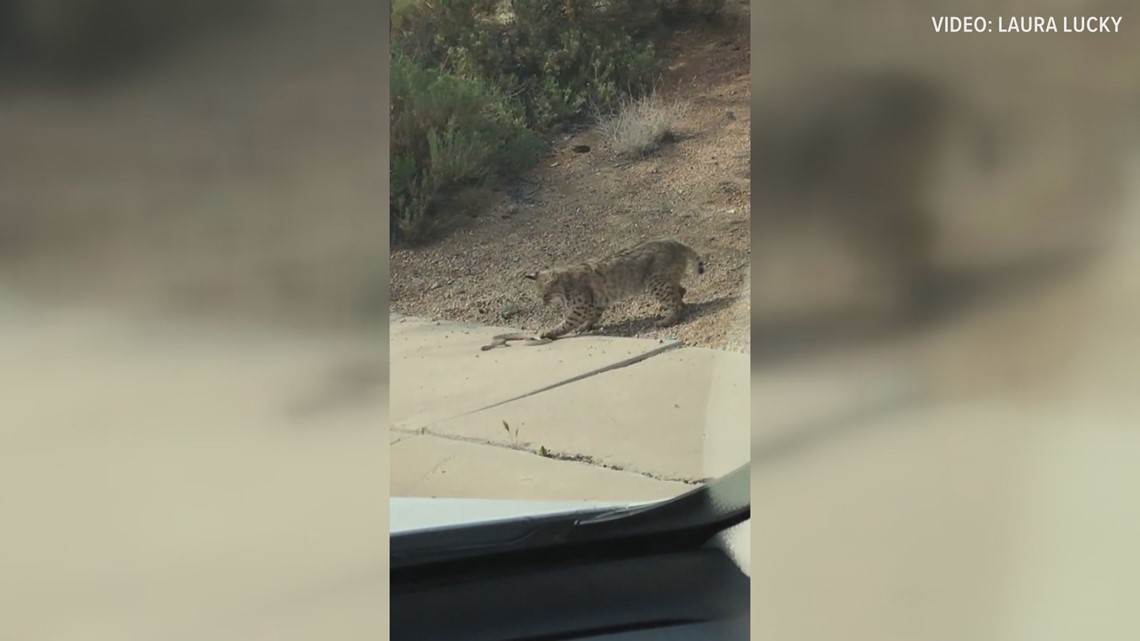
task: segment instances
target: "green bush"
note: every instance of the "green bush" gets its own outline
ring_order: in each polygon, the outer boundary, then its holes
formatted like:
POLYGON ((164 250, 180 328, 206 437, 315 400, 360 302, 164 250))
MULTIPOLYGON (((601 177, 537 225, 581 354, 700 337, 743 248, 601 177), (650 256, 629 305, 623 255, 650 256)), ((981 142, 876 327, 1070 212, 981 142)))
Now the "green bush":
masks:
POLYGON ((429 238, 436 227, 435 210, 442 198, 463 187, 486 187, 505 174, 522 169, 534 162, 541 149, 537 137, 526 129, 520 111, 482 81, 460 78, 427 68, 404 56, 396 55, 391 64, 391 169, 390 178, 393 239, 414 243, 429 238))
POLYGON ((445 197, 464 186, 484 187, 535 162, 539 136, 557 126, 577 121, 592 113, 609 113, 631 97, 643 95, 655 79, 656 67, 652 44, 644 35, 658 17, 660 0, 613 0, 602 8, 590 0, 401 0, 393 14, 391 193, 393 240, 410 242, 430 238, 444 212, 438 210, 445 197))
POLYGON ((420 2, 405 10, 393 39, 394 48, 432 67, 460 77, 481 79, 523 106, 530 127, 540 130, 581 118, 589 108, 606 111, 631 94, 639 95, 650 86, 657 71, 652 44, 648 39, 635 37, 644 30, 633 25, 645 25, 646 20, 631 20, 635 9, 644 14, 647 0, 616 1, 606 13, 596 8, 591 0, 511 0, 506 4, 493 0, 430 0, 420 2))

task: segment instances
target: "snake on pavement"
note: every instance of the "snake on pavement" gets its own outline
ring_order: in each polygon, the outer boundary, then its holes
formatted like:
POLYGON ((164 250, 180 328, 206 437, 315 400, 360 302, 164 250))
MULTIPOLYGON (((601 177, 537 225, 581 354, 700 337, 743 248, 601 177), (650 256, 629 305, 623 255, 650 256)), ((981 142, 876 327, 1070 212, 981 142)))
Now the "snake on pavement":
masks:
POLYGON ((549 338, 539 338, 532 334, 521 332, 502 334, 494 336, 491 343, 480 347, 481 351, 486 351, 497 347, 504 346, 509 347, 508 341, 524 341, 523 346, 533 346, 546 344, 551 342, 555 339, 549 338))

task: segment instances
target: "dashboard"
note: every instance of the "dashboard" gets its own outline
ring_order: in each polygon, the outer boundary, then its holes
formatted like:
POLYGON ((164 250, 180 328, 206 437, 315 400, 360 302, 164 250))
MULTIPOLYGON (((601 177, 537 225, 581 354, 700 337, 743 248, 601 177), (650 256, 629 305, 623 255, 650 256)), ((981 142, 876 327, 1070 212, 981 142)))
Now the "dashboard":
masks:
POLYGON ((452 640, 475 641, 606 641, 741 640, 749 638, 750 571, 748 558, 750 521, 745 521, 722 533, 698 549, 637 556, 501 568, 487 568, 465 575, 434 578, 393 587, 391 602, 391 639, 422 641, 452 640))

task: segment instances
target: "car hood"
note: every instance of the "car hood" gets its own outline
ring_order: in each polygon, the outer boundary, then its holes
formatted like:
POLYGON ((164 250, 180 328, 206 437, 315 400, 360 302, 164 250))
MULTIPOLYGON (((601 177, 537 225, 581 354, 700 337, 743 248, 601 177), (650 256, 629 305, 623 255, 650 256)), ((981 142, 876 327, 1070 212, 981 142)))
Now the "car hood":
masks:
POLYGON ((389 502, 389 533, 393 534, 418 530, 472 524, 476 523, 595 509, 607 509, 647 504, 652 502, 636 502, 552 501, 399 497, 390 497, 389 502))

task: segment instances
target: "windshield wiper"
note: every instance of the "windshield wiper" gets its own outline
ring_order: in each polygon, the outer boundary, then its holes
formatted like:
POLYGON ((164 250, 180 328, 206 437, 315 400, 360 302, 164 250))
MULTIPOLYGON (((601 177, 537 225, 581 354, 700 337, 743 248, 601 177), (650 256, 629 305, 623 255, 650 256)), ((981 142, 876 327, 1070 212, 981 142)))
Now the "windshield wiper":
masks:
POLYGON ((601 513, 581 518, 575 523, 574 536, 583 539, 603 537, 641 535, 683 529, 704 527, 714 523, 739 522, 747 519, 750 508, 750 465, 744 465, 705 485, 660 503, 607 510, 601 513))
POLYGON ((391 569, 396 570, 431 564, 474 559, 483 556, 524 552, 563 547, 585 547, 598 543, 610 544, 668 534, 679 542, 678 535, 685 534, 706 538, 749 517, 749 465, 744 465, 726 475, 671 499, 655 503, 624 508, 604 508, 470 525, 400 533, 390 536, 391 569))

